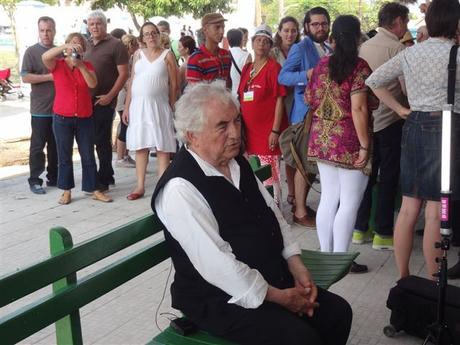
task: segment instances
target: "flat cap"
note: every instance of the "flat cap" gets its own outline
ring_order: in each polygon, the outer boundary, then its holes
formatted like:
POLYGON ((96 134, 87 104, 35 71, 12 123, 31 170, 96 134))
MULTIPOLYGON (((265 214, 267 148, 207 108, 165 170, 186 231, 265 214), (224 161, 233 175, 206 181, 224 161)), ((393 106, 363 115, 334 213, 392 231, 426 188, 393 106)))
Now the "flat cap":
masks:
POLYGON ((203 27, 208 24, 213 24, 225 21, 227 20, 219 13, 208 13, 202 18, 201 23, 202 27, 203 27))

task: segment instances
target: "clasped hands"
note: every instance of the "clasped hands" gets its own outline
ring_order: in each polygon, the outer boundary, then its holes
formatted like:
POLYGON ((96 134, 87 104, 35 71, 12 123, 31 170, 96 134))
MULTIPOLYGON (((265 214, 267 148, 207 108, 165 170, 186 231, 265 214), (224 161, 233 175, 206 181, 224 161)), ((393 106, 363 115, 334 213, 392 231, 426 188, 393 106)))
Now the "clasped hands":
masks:
POLYGON ((312 318, 315 309, 319 307, 319 303, 316 301, 318 293, 317 287, 312 278, 310 273, 305 267, 298 254, 288 259, 288 266, 290 271, 294 278, 295 286, 291 288, 280 289, 270 286, 267 292, 266 300, 280 305, 294 313, 295 313, 302 317, 305 314, 312 318))

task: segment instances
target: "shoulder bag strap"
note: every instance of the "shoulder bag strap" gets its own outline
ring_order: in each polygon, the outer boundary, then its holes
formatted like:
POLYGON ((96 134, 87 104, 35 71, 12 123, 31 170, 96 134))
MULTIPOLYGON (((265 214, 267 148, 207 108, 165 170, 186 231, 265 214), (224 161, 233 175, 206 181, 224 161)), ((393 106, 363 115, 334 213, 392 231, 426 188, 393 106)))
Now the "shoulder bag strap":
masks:
POLYGON ((448 91, 447 99, 447 103, 451 105, 454 105, 455 99, 455 85, 456 81, 457 57, 457 53, 459 46, 460 45, 455 45, 451 47, 449 60, 448 69, 448 84, 447 93, 448 91))
POLYGON ((229 53, 233 64, 235 68, 239 74, 240 75, 241 75, 241 71, 237 65, 232 54, 230 50, 229 49, 229 53))

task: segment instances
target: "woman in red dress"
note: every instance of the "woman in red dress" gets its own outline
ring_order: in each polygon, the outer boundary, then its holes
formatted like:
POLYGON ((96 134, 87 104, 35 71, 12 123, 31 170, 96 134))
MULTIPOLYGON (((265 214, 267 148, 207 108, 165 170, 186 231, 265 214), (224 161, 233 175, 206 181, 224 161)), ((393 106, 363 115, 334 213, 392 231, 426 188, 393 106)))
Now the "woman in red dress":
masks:
POLYGON ((271 48, 273 44, 271 29, 264 24, 257 28, 252 40, 255 58, 253 63, 245 65, 242 72, 238 93, 240 99, 242 116, 246 127, 246 152, 250 155, 257 155, 262 164, 270 164, 272 168, 272 178, 264 183, 274 186, 274 198, 278 205, 281 199, 280 176, 280 159, 281 153, 278 142, 280 133, 288 126, 283 99, 286 95, 286 88, 278 83, 278 76, 281 66, 273 59, 269 57, 271 48))

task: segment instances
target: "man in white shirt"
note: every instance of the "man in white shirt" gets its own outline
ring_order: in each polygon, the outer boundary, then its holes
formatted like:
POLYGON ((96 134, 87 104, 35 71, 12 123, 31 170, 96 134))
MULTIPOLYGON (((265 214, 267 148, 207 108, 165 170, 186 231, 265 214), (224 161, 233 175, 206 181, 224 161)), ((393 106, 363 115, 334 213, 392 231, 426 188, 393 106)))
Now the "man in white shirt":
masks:
POLYGON ((185 144, 159 181, 152 198, 152 207, 165 227, 165 237, 169 246, 176 273, 171 289, 173 307, 179 309, 200 328, 240 344, 316 344, 345 345, 350 331, 352 312, 347 302, 340 297, 316 286, 308 270, 301 261, 299 248, 288 225, 271 197, 254 175, 247 161, 240 155, 241 133, 241 119, 238 102, 220 82, 197 84, 188 90, 177 103, 175 123, 178 136, 185 144))

